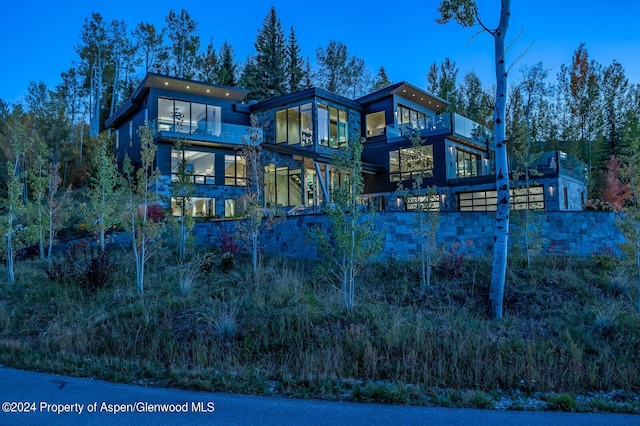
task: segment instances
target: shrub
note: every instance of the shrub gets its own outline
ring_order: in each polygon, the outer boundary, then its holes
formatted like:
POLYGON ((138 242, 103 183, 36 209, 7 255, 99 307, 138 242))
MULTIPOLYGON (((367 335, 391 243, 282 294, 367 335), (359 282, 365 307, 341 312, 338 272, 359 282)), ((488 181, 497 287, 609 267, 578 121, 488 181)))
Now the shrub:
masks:
POLYGON ((75 283, 92 292, 107 285, 110 279, 113 265, 107 252, 101 252, 97 248, 91 248, 86 240, 71 245, 70 249, 63 254, 62 257, 55 258, 49 263, 44 266, 44 271, 49 280, 55 283, 67 285, 75 283))
POLYGON ((450 246, 449 250, 445 252, 441 258, 438 270, 442 276, 448 279, 452 279, 459 278, 463 271, 463 265, 465 258, 465 254, 461 253, 458 253, 459 243, 455 243, 450 246))
POLYGON ((571 412, 576 411, 578 405, 576 399, 573 395, 566 393, 560 394, 555 394, 548 396, 547 401, 547 409, 555 411, 567 411, 571 412))

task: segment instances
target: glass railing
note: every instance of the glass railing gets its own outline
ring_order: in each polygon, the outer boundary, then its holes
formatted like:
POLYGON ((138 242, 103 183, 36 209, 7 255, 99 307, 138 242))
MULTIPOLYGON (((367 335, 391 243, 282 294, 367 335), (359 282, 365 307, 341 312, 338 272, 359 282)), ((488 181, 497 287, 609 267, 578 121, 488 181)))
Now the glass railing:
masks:
POLYGON ((386 132, 387 138, 408 136, 412 133, 418 131, 422 137, 438 134, 447 133, 451 133, 483 146, 488 142, 493 145, 493 137, 491 131, 485 127, 463 116, 455 114, 443 114, 432 117, 428 117, 423 121, 415 123, 403 123, 396 125, 386 125, 386 132))
POLYGON ((428 117, 415 123, 403 123, 396 125, 386 125, 386 132, 387 138, 402 137, 406 137, 415 132, 419 132, 422 137, 451 131, 451 114, 443 114, 432 118, 428 117))
POLYGON ((235 145, 241 145, 244 137, 248 142, 250 139, 249 130, 256 130, 256 138, 260 144, 263 140, 263 130, 260 128, 253 128, 249 126, 236 125, 236 124, 223 123, 214 130, 201 129, 197 129, 190 131, 183 129, 180 126, 160 123, 156 120, 150 121, 150 127, 154 132, 154 136, 175 139, 195 140, 209 142, 216 142, 235 145))
POLYGON ((480 124, 458 114, 451 114, 454 124, 453 131, 455 134, 473 142, 483 145, 488 142, 488 143, 492 143, 492 133, 485 127, 480 124))
MULTIPOLYGON (((554 175, 560 173, 582 180, 587 180, 587 168, 585 164, 577 159, 561 151, 551 151, 549 152, 544 152, 532 161, 529 167, 534 169, 543 175, 554 175)), ((513 167, 517 168, 524 169, 524 165, 520 163, 516 163, 513 167)))

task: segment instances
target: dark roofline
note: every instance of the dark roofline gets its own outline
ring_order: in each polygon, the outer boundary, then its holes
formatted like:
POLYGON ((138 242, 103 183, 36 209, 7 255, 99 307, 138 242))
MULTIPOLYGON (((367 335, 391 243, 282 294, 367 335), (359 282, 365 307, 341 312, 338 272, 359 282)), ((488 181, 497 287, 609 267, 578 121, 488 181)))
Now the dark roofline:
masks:
POLYGON ((251 111, 262 111, 282 106, 315 97, 321 98, 333 102, 361 111, 363 106, 357 102, 324 89, 314 87, 308 89, 264 101, 251 105, 251 111))
POLYGON ((449 106, 449 102, 412 84, 405 81, 401 81, 359 98, 355 100, 363 105, 374 102, 394 94, 398 95, 415 102, 420 103, 429 108, 437 112, 441 112, 449 106), (422 97, 435 101, 437 106, 426 104, 423 102, 418 102, 417 98, 415 99, 402 95, 408 90, 413 93, 417 93, 422 97))
MULTIPOLYGON (((147 73, 130 98, 112 115, 105 121, 105 127, 108 128, 117 123, 120 118, 132 110, 140 106, 140 101, 148 92, 151 87, 164 88, 160 83, 161 81, 166 82, 175 82, 184 85, 193 85, 193 93, 198 94, 198 88, 203 91, 207 89, 214 90, 218 92, 226 92, 234 94, 233 98, 237 101, 244 101, 250 92, 246 89, 207 83, 155 73, 147 73)), ((170 87, 169 90, 185 93, 189 92, 170 87)))

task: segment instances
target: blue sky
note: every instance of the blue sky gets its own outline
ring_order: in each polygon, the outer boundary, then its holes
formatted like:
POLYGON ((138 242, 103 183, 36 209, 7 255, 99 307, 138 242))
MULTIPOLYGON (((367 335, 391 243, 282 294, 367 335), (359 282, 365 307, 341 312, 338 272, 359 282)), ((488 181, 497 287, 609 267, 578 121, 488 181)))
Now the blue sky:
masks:
MULTIPOLYGON (((275 6, 286 34, 293 25, 303 54, 314 61, 316 47, 326 45, 331 39, 345 42, 350 53, 364 59, 373 74, 383 65, 392 81, 406 81, 425 88, 427 70, 433 62, 439 63, 447 57, 455 61, 460 70, 459 78, 473 68, 487 87, 493 82, 492 39, 484 33, 474 37, 475 29, 459 27, 456 23, 436 25, 438 0, 406 0, 402 2, 371 0, 364 2, 275 1, 269 2, 236 0, 231 2, 199 1, 181 2, 158 0, 152 2, 129 0, 63 0, 59 2, 36 0, 4 2, 0 28, 0 51, 3 55, 0 70, 0 98, 8 102, 20 102, 30 81, 43 81, 52 88, 60 82, 60 73, 68 69, 77 58, 74 48, 79 42, 79 34, 85 18, 98 11, 106 20, 124 19, 131 30, 138 22, 149 21, 160 27, 164 25, 164 17, 171 8, 178 11, 184 6, 198 23, 202 46, 212 37, 217 48, 227 39, 235 49, 237 61, 243 61, 253 51, 256 34, 271 6, 275 6)), ((591 57, 604 65, 609 65, 614 59, 622 64, 630 81, 640 84, 640 3, 633 0, 611 0, 607 2, 563 0, 513 1, 511 22, 508 39, 512 41, 522 32, 509 51, 508 63, 525 54, 513 67, 510 76, 512 82, 518 78, 521 65, 532 65, 541 61, 554 77, 562 64, 568 64, 575 49, 584 41, 591 57)), ((478 0, 481 15, 488 26, 496 26, 500 0, 478 0)))

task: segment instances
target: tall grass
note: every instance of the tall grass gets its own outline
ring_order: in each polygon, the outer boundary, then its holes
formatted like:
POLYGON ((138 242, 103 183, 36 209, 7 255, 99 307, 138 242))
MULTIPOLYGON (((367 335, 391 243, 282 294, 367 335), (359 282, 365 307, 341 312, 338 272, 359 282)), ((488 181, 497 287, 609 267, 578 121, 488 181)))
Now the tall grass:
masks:
POLYGON ((208 269, 195 262, 183 274, 168 266, 170 258, 156 258, 151 265, 146 295, 137 295, 130 265, 115 260, 108 285, 88 293, 78 283, 58 284, 47 281, 40 261, 22 261, 16 285, 0 285, 0 363, 141 383, 173 385, 199 389, 265 393, 275 388, 287 394, 333 396, 351 394, 354 399, 412 399, 416 389, 457 389, 470 391, 447 397, 477 406, 489 406, 487 393, 497 389, 567 393, 617 389, 636 392, 640 390, 640 321, 629 292, 618 288, 619 273, 610 276, 611 286, 603 284, 603 275, 591 272, 588 260, 567 259, 552 266, 542 259, 529 270, 510 268, 505 303, 505 318, 501 323, 486 319, 489 265, 488 260, 466 260, 462 271, 455 277, 438 276, 427 292, 420 288, 416 265, 394 261, 370 266, 356 292, 356 304, 350 316, 344 313, 340 292, 325 278, 318 264, 274 258, 266 260, 255 276, 239 256, 234 270, 223 273, 219 263, 208 269))

